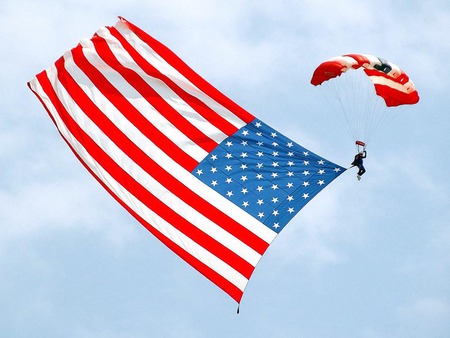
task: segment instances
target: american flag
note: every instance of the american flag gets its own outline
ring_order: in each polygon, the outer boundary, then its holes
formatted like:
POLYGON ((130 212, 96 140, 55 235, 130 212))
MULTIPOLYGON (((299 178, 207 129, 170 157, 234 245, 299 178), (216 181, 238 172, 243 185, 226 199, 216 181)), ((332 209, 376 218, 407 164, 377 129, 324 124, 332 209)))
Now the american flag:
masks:
POLYGON ((249 279, 261 257, 275 237, 306 203, 346 169, 309 151, 257 119, 209 84, 166 47, 133 24, 121 17, 115 26, 100 28, 91 39, 84 39, 74 48, 65 53, 56 63, 33 78, 28 84, 46 109, 62 137, 84 166, 110 194, 156 237, 179 256, 223 290, 239 303, 249 279))

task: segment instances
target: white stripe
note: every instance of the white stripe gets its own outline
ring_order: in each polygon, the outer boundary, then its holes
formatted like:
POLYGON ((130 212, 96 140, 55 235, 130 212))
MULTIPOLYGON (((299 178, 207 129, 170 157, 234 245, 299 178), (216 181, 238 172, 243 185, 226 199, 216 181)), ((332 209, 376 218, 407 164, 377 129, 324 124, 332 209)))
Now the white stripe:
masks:
POLYGON ((126 23, 121 20, 114 26, 131 45, 135 48, 137 52, 162 73, 167 76, 186 92, 198 98, 213 110, 237 128, 243 127, 246 123, 233 113, 214 100, 198 88, 168 63, 148 45, 129 29, 126 23))
POLYGON ((98 35, 105 39, 112 52, 120 63, 124 66, 134 71, 170 105, 184 118, 206 135, 218 143, 222 142, 222 141, 229 136, 222 132, 204 118, 189 105, 162 81, 147 74, 143 69, 138 66, 134 60, 115 37, 111 35, 108 29, 104 28, 97 31, 98 35))
MULTIPOLYGON (((375 56, 366 54, 360 54, 366 57, 370 62, 369 64, 365 64, 364 67, 370 69, 375 69, 374 65, 381 66, 381 64, 382 64, 379 58, 375 56)), ((396 78, 402 74, 402 70, 395 64, 389 61, 385 62, 391 67, 391 71, 386 75, 396 78)))
POLYGON ((237 287, 243 292, 248 281, 244 276, 227 264, 193 241, 164 220, 158 215, 148 208, 116 181, 91 156, 69 131, 59 116, 55 108, 47 98, 36 78, 30 82, 34 91, 45 101, 47 107, 54 119, 58 128, 65 139, 70 143, 86 164, 95 174, 119 199, 123 201, 135 212, 148 222, 157 230, 172 241, 195 257, 200 261, 218 273, 237 287))
MULTIPOLYGON (((261 255, 232 235, 197 211, 175 195, 171 193, 162 185, 139 166, 125 153, 111 141, 93 121, 88 118, 85 114, 73 100, 63 86, 57 81, 55 68, 54 71, 54 86, 58 88, 57 94, 61 102, 72 117, 83 130, 125 171, 148 191, 164 204, 195 226, 240 256, 254 266, 259 260, 261 255)), ((134 139, 148 148, 148 142, 145 142, 144 137, 137 129, 131 135, 141 136, 134 139)), ((136 128, 126 120, 122 118, 121 125, 125 132, 129 127, 131 131, 136 128)), ((179 167, 180 173, 186 173, 185 169, 179 167)), ((120 113, 112 120, 121 119, 120 113)), ((172 161, 172 165, 176 164, 172 161)))
MULTIPOLYGON (((188 138, 166 119, 132 86, 118 73, 104 62, 97 54, 91 40, 84 40, 80 43, 83 47, 82 51, 88 62, 100 71, 105 77, 122 95, 132 105, 149 121, 160 131, 167 135, 171 135, 171 139, 179 148, 197 161, 200 162, 208 153, 188 138)), ((69 59, 70 52, 67 52, 64 58, 69 59)), ((101 107, 103 103, 100 101, 95 103, 101 107)))
POLYGON ((365 54, 360 54, 369 60, 369 61, 368 65, 367 63, 362 66, 365 68, 374 69, 375 64, 376 65, 380 66, 381 64, 381 62, 378 57, 374 56, 375 55, 365 54))
POLYGON ((82 86, 83 91, 94 101, 101 102, 103 112, 113 123, 119 127, 130 140, 151 157, 158 159, 158 164, 167 172, 178 180, 189 189, 195 192, 204 199, 236 221, 266 242, 270 244, 277 234, 262 223, 203 183, 188 172, 175 162, 164 152, 152 142, 133 125, 107 100, 103 96, 90 82, 82 72, 70 61, 70 66, 65 69, 76 79, 80 81, 79 83, 86 83, 88 87, 82 86))
POLYGON ((338 61, 344 63, 343 67, 340 71, 345 72, 349 69, 353 67, 351 66, 357 65, 357 61, 353 58, 349 56, 340 56, 338 57, 334 57, 327 60, 328 61, 338 61))
POLYGON ((402 84, 398 83, 390 79, 386 78, 382 76, 370 76, 371 81, 376 85, 378 84, 387 86, 395 90, 405 93, 409 93, 414 90, 409 90, 407 89, 412 87, 407 85, 410 83, 402 84))

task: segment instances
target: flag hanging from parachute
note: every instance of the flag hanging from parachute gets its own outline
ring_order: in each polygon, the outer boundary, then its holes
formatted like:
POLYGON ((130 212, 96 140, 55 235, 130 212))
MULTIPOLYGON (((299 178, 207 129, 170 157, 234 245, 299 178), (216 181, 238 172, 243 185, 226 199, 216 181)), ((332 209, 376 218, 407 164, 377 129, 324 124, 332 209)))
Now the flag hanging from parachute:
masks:
POLYGON ((239 303, 249 279, 262 255, 276 236, 306 203, 343 172, 344 168, 317 155, 284 136, 261 121, 235 103, 202 78, 165 46, 125 19, 120 18, 116 25, 99 29, 91 39, 84 39, 74 48, 67 52, 52 66, 37 75, 28 84, 46 109, 62 137, 84 166, 108 192, 160 241, 239 303))

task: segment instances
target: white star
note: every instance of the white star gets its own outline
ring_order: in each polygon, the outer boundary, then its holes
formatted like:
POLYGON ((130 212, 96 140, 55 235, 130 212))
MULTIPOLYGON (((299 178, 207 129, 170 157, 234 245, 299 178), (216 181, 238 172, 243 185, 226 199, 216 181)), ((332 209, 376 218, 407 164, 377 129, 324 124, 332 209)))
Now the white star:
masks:
POLYGON ((290 171, 287 173, 287 176, 291 177, 294 176, 294 172, 290 171))
POLYGON ((292 142, 288 142, 287 145, 287 147, 291 148, 292 146, 293 148, 293 143, 292 142))
POLYGON ((241 193, 244 194, 248 193, 248 189, 246 188, 242 188, 241 193))
POLYGON ((217 172, 217 168, 215 167, 211 167, 210 171, 213 173, 216 173, 217 172))
POLYGON ((322 169, 317 172, 321 175, 325 173, 325 170, 322 169))
POLYGON ((224 181, 229 184, 233 182, 232 178, 229 177, 224 181))
POLYGON ((247 130, 243 130, 242 135, 247 136, 249 133, 247 130))
POLYGON ((274 172, 270 175, 274 178, 278 177, 278 173, 274 172))
POLYGON ((257 132, 256 135, 258 136, 262 136, 262 133, 261 132, 257 132))
POLYGON ((263 177, 263 175, 261 174, 257 174, 256 176, 258 180, 262 179, 263 177))
POLYGON ((226 195, 229 197, 233 196, 233 192, 231 191, 227 191, 226 195))
POLYGON ((260 192, 264 190, 262 186, 258 186, 256 190, 258 190, 258 192, 260 192))
POLYGON ((245 207, 249 206, 249 205, 248 201, 243 201, 242 206, 245 207))
POLYGON ((279 214, 278 210, 273 210, 272 215, 276 216, 280 215, 279 214))
POLYGON ((288 182, 286 186, 289 188, 292 188, 294 186, 292 182, 288 182))
POLYGON ((273 151, 272 155, 275 157, 279 156, 279 152, 275 151, 273 151))
POLYGON ((264 216, 264 212, 259 212, 258 215, 259 218, 263 218, 264 216))
POLYGON ((305 164, 303 165, 309 165, 309 161, 304 160, 306 161, 302 162, 305 164))
POLYGON ((231 153, 228 153, 224 156, 228 159, 229 159, 233 157, 231 153))
POLYGON ((255 166, 257 166, 258 169, 259 167, 259 169, 263 167, 263 163, 259 163, 255 166))
POLYGON ((309 186, 309 182, 308 181, 304 181, 302 185, 305 187, 309 186))
POLYGON ((279 201, 277 197, 273 197, 272 200, 273 203, 278 203, 279 201))
POLYGON ((263 203, 264 205, 264 201, 262 199, 258 199, 257 204, 261 206, 263 203))
POLYGON ((203 170, 202 169, 198 169, 196 173, 198 174, 196 175, 202 175, 203 174, 203 170))
POLYGON ((226 144, 226 146, 230 147, 231 146, 234 144, 230 141, 227 141, 226 144))
POLYGON ((310 174, 309 171, 305 171, 307 170, 303 171, 303 173, 302 174, 306 176, 310 174))
POLYGON ((319 159, 318 164, 323 165, 324 164, 324 160, 320 160, 319 159))
POLYGON ((257 128, 261 127, 261 123, 260 122, 256 122, 255 125, 257 128))
POLYGON ((225 170, 230 171, 232 170, 232 166, 231 165, 227 165, 225 169, 225 170))
POLYGON ((239 167, 243 170, 247 169, 247 165, 245 164, 243 164, 239 167))
POLYGON ((294 156, 294 153, 290 151, 291 152, 289 152, 286 154, 290 157, 294 156))
POLYGON ((258 142, 257 143, 258 146, 262 146, 264 143, 260 141, 258 142))
POLYGON ((247 146, 248 145, 248 141, 243 140, 241 143, 242 146, 247 146))
POLYGON ((303 152, 304 157, 305 156, 309 156, 309 152, 308 151, 304 151, 306 152, 303 152))
POLYGON ((271 132, 271 136, 274 138, 277 137, 277 133, 275 132, 271 132))
POLYGON ((274 167, 278 167, 279 166, 278 162, 272 162, 272 166, 274 167))
POLYGON ((246 175, 242 175, 240 179, 245 182, 245 181, 249 180, 248 179, 246 175))
POLYGON ((318 184, 321 185, 325 184, 324 180, 320 180, 319 179, 318 184))
POLYGON ((280 226, 278 222, 277 222, 273 224, 273 227, 276 229, 280 227, 280 226))
POLYGON ((288 196, 287 199, 289 202, 293 201, 294 200, 293 196, 288 196))
POLYGON ((242 152, 240 156, 240 157, 244 158, 248 157, 247 153, 242 152))
POLYGON ((341 170, 341 169, 337 167, 333 170, 336 172, 340 172, 341 170))
POLYGON ((212 180, 211 183, 211 185, 216 186, 218 185, 217 180, 212 180))
POLYGON ((309 194, 307 193, 305 193, 301 196, 305 199, 309 198, 309 194))
POLYGON ((272 187, 270 187, 274 190, 277 190, 278 189, 278 185, 276 184, 272 184, 272 187))
POLYGON ((293 213, 294 212, 294 208, 290 207, 290 209, 289 207, 287 211, 290 213, 293 213))
POLYGON ((258 151, 256 155, 259 157, 263 156, 263 152, 259 151, 258 151))
POLYGON ((277 142, 273 142, 272 145, 272 146, 277 147, 278 145, 278 143, 277 142))
POLYGON ((218 156, 217 158, 217 155, 213 155, 210 157, 213 161, 217 160, 218 156))

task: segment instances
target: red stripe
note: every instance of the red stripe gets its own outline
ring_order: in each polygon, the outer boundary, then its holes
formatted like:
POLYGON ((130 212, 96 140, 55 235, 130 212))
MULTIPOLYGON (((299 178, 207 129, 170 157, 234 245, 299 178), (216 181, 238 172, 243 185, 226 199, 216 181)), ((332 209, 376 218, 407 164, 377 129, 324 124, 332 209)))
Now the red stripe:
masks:
MULTIPOLYGON (((112 197, 119 203, 134 217, 149 231, 165 245, 195 269, 211 281, 229 295, 237 302, 240 302, 243 292, 232 283, 186 251, 161 233, 136 213, 116 195, 112 192, 109 188, 90 168, 79 155, 62 133, 60 131, 60 134, 78 159, 82 164, 112 197)), ((29 87, 42 103, 53 122, 56 123, 52 115, 39 94, 34 91, 28 82, 29 87)))
POLYGON ((394 77, 390 75, 376 69, 364 69, 364 70, 368 76, 378 76, 383 77, 400 84, 405 85, 409 80, 409 78, 407 74, 401 71, 401 73, 396 77, 394 77))
POLYGON ((369 76, 379 76, 395 81, 395 79, 391 76, 379 70, 370 68, 367 68, 363 71, 369 76))
MULTIPOLYGON (((419 100, 419 96, 417 91, 415 90, 409 93, 402 92, 392 87, 387 84, 374 84, 375 88, 377 94, 384 99, 388 107, 392 107, 401 105, 406 104, 416 104, 419 100)), ((406 86, 404 86, 404 82, 410 80, 404 72, 396 79, 383 72, 377 70, 371 69, 365 69, 366 74, 369 76, 379 76, 390 80, 398 83, 403 86, 406 91, 406 86)))
POLYGON ((235 103, 214 87, 190 68, 189 66, 167 47, 152 37, 142 30, 125 19, 121 18, 121 19, 128 27, 132 31, 143 41, 146 43, 167 62, 197 87, 209 96, 232 112, 242 120, 247 123, 251 122, 255 117, 235 103))
POLYGON ((112 197, 121 205, 153 235, 182 259, 220 288, 237 302, 239 303, 242 297, 243 293, 238 287, 198 259, 160 232, 149 223, 142 218, 116 195, 111 191, 107 185, 100 179, 96 175, 83 160, 72 147, 70 143, 66 140, 62 134, 61 134, 64 139, 81 163, 112 197))
MULTIPOLYGON (((136 181, 104 152, 79 126, 66 111, 53 92, 51 99, 69 130, 80 142, 93 158, 123 186, 150 209, 154 211, 180 231, 244 275, 249 277, 254 267, 235 253, 217 241, 194 226, 172 210, 153 195, 136 181)), ((58 78, 72 97, 86 114, 115 144, 125 152, 139 165, 149 173, 162 175, 162 169, 154 162, 138 147, 132 142, 108 119, 98 109, 85 94, 68 73, 58 73, 58 78)), ((191 191, 165 173, 165 177, 155 177, 161 182, 171 182, 170 188, 177 186, 178 190, 171 191, 175 194, 180 193, 180 198, 184 197, 183 190, 195 196, 191 191)), ((62 63, 58 63, 57 68, 61 67, 62 63)), ((50 83, 48 82, 46 89, 50 83)))
POLYGON ((390 107, 402 105, 407 104, 414 104, 419 101, 419 97, 417 91, 410 93, 405 93, 397 90, 387 85, 375 84, 376 93, 380 96, 384 98, 387 106, 390 107))
POLYGON ((195 209, 200 210, 207 218, 212 220, 234 236, 262 255, 268 247, 268 243, 263 240, 220 210, 216 208, 179 182, 170 175, 125 136, 119 140, 118 137, 123 134, 120 130, 109 121, 99 109, 95 106, 67 72, 64 67, 61 60, 56 63, 56 66, 59 71, 60 80, 69 92, 77 91, 70 95, 77 99, 78 103, 85 113, 100 127, 104 125, 111 124, 110 128, 115 128, 114 131, 106 132, 112 140, 130 156, 137 164, 174 194, 179 196, 183 201, 195 209), (124 147, 125 143, 128 146, 124 147))
MULTIPOLYGON (((137 91, 163 116, 185 135, 203 149, 208 152, 212 151, 218 144, 193 125, 181 115, 145 81, 136 72, 129 68, 125 67, 120 63, 112 52, 107 43, 102 37, 94 36, 92 41, 98 54, 103 61, 120 74, 137 91)), ((237 130, 233 126, 234 130, 233 133, 237 130)))
POLYGON ((345 66, 344 62, 340 60, 334 60, 332 61, 326 61, 319 65, 315 70, 312 77, 310 82, 315 86, 322 84, 324 82, 341 75, 343 71, 342 70, 345 66))
POLYGON ((102 180, 98 178, 95 174, 76 152, 72 147, 69 142, 66 141, 76 156, 84 166, 111 196, 117 201, 153 235, 182 259, 220 288, 237 302, 239 303, 242 297, 243 293, 238 287, 198 259, 160 232, 136 213, 106 186, 102 180))
MULTIPOLYGON (((122 46, 132 57, 135 62, 149 75, 162 81, 199 114, 218 129, 228 136, 234 134, 238 129, 219 114, 206 105, 205 103, 198 98, 186 92, 176 84, 168 77, 162 73, 141 56, 120 33, 114 27, 109 29, 111 34, 119 40, 122 46)), ((210 148, 209 151, 211 151, 215 148, 210 148)))
POLYGON ((199 163, 183 151, 167 136, 152 124, 109 82, 101 72, 87 61, 82 51, 82 47, 79 45, 72 50, 73 59, 75 63, 85 74, 102 94, 140 131, 157 146, 165 151, 165 153, 187 170, 192 171, 199 163))

